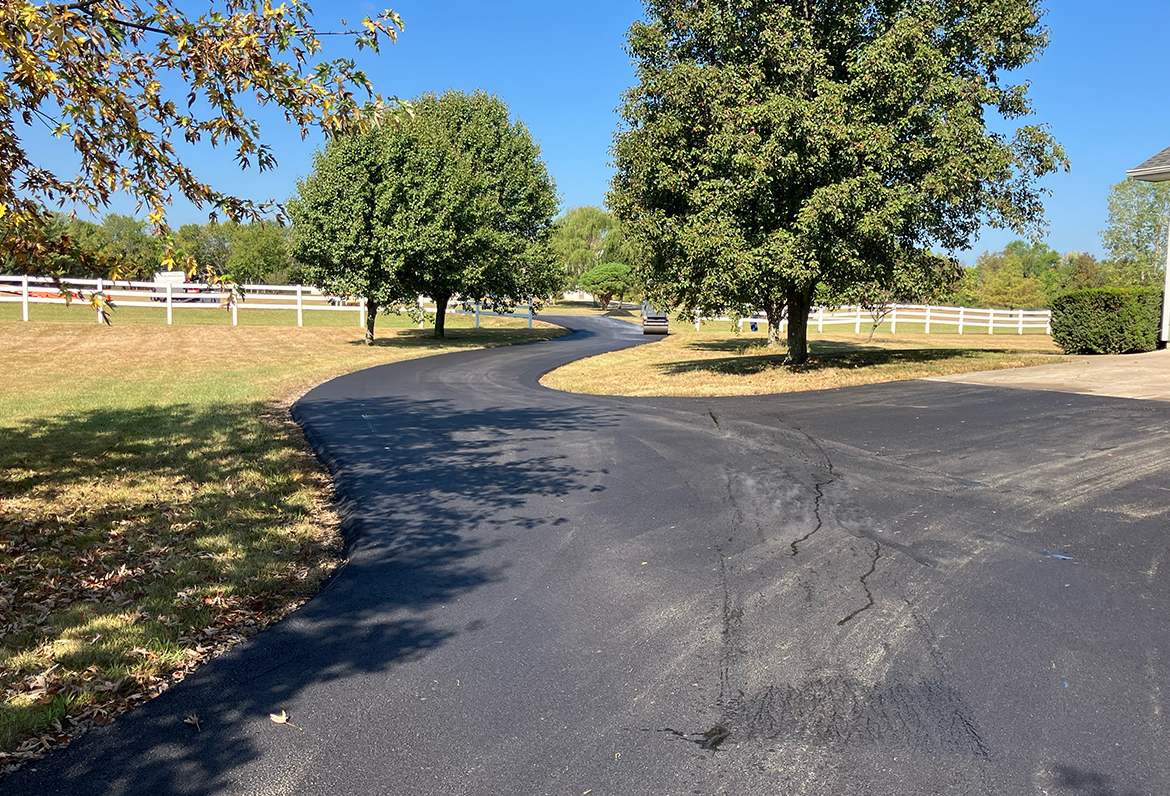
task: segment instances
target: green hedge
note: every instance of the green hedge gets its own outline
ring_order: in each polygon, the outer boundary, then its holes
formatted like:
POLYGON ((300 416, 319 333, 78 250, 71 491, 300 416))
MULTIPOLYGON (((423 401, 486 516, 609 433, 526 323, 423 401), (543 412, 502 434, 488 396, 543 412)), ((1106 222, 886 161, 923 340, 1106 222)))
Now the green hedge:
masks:
POLYGON ((1052 315, 1051 324, 1053 340, 1066 352, 1072 354, 1094 353, 1113 354, 1153 351, 1157 346, 1161 315, 1162 293, 1161 288, 1143 287, 1139 288, 1101 288, 1077 290, 1056 297, 1051 304, 1052 315))

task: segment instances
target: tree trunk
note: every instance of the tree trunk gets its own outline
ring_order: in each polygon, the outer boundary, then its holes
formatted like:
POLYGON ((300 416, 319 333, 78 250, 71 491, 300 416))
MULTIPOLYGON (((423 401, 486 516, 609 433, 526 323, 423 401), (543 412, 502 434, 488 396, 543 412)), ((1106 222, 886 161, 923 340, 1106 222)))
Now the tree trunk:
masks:
POLYGON ((791 286, 787 292, 788 320, 788 331, 787 335, 788 349, 786 364, 797 365, 805 364, 808 359, 808 342, 807 335, 809 315, 814 285, 810 284, 805 286, 791 286))
POLYGON ((780 328, 784 317, 786 304, 783 300, 777 301, 774 300, 764 301, 762 308, 768 321, 768 348, 777 347, 781 345, 780 334, 780 328))
POLYGON ((366 318, 365 343, 368 347, 374 345, 374 332, 376 317, 376 308, 369 298, 366 298, 366 318))
POLYGON ((433 337, 436 339, 441 339, 445 337, 445 314, 450 297, 450 293, 436 295, 432 297, 436 304, 436 310, 435 327, 433 337))

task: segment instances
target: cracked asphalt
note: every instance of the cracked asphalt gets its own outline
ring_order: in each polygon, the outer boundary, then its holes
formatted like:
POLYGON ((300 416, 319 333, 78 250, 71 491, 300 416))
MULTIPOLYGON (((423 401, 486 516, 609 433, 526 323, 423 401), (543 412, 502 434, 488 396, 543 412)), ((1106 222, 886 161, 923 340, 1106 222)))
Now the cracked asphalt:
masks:
POLYGON ((322 384, 296 404, 295 414, 336 475, 351 544, 350 564, 294 616, 214 661, 151 703, 0 783, 11 796, 66 794, 835 794, 1065 794, 1111 796, 1164 793, 1170 774, 1164 692, 1169 688, 1170 404, 920 380, 815 393, 715 399, 634 399, 561 394, 537 386, 539 375, 568 360, 643 342, 637 326, 609 319, 563 318, 578 333, 549 343, 446 355, 370 369, 322 384), (267 719, 283 709, 302 730, 267 719), (202 733, 182 722, 190 712, 200 716, 202 733))

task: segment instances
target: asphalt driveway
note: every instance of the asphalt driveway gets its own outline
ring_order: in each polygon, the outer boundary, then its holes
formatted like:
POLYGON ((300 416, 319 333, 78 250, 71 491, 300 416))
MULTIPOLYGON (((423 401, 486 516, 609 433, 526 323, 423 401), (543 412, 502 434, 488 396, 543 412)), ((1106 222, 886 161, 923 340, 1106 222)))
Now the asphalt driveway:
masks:
POLYGON ((538 387, 539 375, 565 361, 643 341, 637 327, 619 320, 561 318, 579 333, 547 343, 448 355, 376 368, 333 380, 306 395, 294 412, 335 472, 351 539, 350 564, 299 613, 213 662, 157 700, 0 784, 3 794, 614 794, 980 794, 1158 794, 1170 779, 1164 692, 1170 689, 1170 537, 1170 404, 925 380, 784 396, 713 399, 629 399, 568 395, 538 387), (190 712, 201 717, 202 733, 182 722, 190 712), (285 709, 297 728, 268 720, 285 709))

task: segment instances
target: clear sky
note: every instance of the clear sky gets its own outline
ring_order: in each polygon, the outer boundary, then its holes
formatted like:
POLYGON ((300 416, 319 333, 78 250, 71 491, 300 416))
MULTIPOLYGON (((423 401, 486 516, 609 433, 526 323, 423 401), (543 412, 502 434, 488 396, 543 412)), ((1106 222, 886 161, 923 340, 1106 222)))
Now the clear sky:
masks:
MULTIPOLYGON (((618 120, 616 112, 621 93, 633 82, 633 70, 623 49, 626 28, 643 12, 639 0, 601 0, 585 5, 528 0, 499 4, 451 0, 381 0, 401 14, 407 27, 397 44, 387 47, 381 56, 361 59, 380 93, 408 98, 425 91, 485 89, 500 96, 538 139, 565 206, 602 204, 611 173, 609 149, 618 120)), ((1047 243, 1061 252, 1079 250, 1101 255, 1100 231, 1106 225, 1108 188, 1125 178, 1125 171, 1170 145, 1170 105, 1166 90, 1165 40, 1170 31, 1170 4, 1163 0, 1116 0, 1110 4, 1085 0, 1050 0, 1051 45, 1038 61, 1017 74, 1030 82, 1037 121, 1049 124, 1072 160, 1072 172, 1049 177, 1044 184, 1053 192, 1046 205, 1050 228, 1047 243)), ((264 139, 273 145, 280 164, 274 172, 240 174, 229 159, 199 149, 191 162, 219 187, 259 200, 290 197, 297 178, 308 173, 319 138, 302 142, 279 118, 262 115, 264 139)), ((318 29, 335 29, 342 16, 353 24, 384 5, 317 2, 318 29)), ((1015 234, 988 229, 962 258, 972 262, 980 251, 1001 249, 1015 234)), ((177 205, 171 223, 207 220, 190 207, 177 205)), ((120 201, 112 210, 132 213, 132 204, 120 201)))

